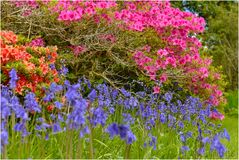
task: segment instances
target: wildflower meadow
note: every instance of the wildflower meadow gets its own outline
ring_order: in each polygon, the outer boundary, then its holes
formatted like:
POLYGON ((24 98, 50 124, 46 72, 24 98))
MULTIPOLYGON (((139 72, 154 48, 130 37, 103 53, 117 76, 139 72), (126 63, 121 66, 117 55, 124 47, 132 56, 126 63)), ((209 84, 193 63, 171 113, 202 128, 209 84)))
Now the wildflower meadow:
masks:
MULTIPOLYGON (((222 32, 217 32, 227 24, 212 21, 219 21, 216 17, 220 9, 225 11, 224 19, 230 19, 231 26, 238 25, 230 14, 235 14, 238 5, 237 1, 225 2, 217 1, 213 2, 161 1, 129 1, 37 0, 1 1, 1 29, 0 33, 1 55, 1 159, 8 159, 220 159, 238 159, 238 93, 237 78, 235 69, 238 65, 233 57, 237 57, 237 40, 234 40, 230 30, 226 29, 222 32), (227 58, 223 60, 222 56, 216 56, 216 51, 227 58), (213 24, 220 24, 218 29, 213 24), (210 13, 205 7, 211 8, 210 13), (213 26, 217 29, 212 32, 213 26)), ((233 36, 239 30, 233 30, 233 36)))

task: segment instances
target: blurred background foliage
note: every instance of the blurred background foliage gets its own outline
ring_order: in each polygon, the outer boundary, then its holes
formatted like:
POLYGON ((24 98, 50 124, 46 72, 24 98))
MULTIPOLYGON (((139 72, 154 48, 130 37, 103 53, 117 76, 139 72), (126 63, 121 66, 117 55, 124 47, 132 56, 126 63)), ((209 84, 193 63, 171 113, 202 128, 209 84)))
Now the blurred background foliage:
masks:
POLYGON ((182 9, 180 10, 190 11, 199 15, 205 18, 207 25, 205 32, 200 36, 205 47, 205 49, 209 55, 213 56, 213 66, 222 66, 224 74, 227 76, 228 84, 226 90, 236 90, 238 87, 238 2, 236 1, 178 1, 176 2, 172 2, 173 6, 182 9))

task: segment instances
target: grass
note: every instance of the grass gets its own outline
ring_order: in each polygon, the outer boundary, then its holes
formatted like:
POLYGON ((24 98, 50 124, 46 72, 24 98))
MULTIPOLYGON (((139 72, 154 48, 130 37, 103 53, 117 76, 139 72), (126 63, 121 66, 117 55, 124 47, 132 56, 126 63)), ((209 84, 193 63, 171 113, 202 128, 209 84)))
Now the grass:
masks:
POLYGON ((225 155, 225 157, 229 159, 230 158, 237 159, 239 158, 238 155, 238 117, 234 116, 229 116, 231 117, 226 117, 224 121, 223 122, 223 127, 226 128, 230 135, 231 141, 229 143, 225 143, 226 145, 227 150, 228 150, 225 155))
MULTIPOLYGON (((26 159, 30 158, 53 159, 74 158, 88 158, 92 157, 98 159, 121 159, 125 157, 131 158, 144 159, 154 158, 156 159, 160 158, 167 159, 190 158, 190 159, 194 158, 216 159, 220 158, 215 151, 213 152, 208 151, 203 157, 199 157, 196 153, 195 145, 198 146, 197 141, 190 141, 189 146, 191 151, 182 156, 180 152, 181 144, 179 138, 174 131, 170 130, 166 126, 158 125, 152 130, 152 134, 157 137, 157 149, 153 151, 153 147, 144 147, 144 143, 147 139, 148 132, 139 124, 132 126, 132 128, 138 140, 132 145, 128 146, 118 137, 110 139, 108 134, 104 133, 104 129, 100 127, 94 128, 91 136, 89 135, 85 138, 79 140, 79 132, 74 131, 74 132, 69 131, 51 135, 49 140, 42 139, 33 134, 25 138, 23 144, 19 134, 14 132, 14 136, 10 136, 9 143, 7 147, 8 158, 22 158, 26 159)), ((238 159, 238 111, 235 106, 237 105, 237 100, 234 95, 238 92, 231 92, 227 97, 229 103, 225 108, 235 108, 231 112, 227 113, 226 117, 222 122, 222 129, 226 128, 230 135, 231 141, 222 140, 227 149, 224 158, 229 159, 238 159)), ((121 114, 120 109, 112 120, 117 121, 121 114)), ((198 130, 191 126, 187 126, 184 130, 198 130)))
MULTIPOLYGON (((185 156, 188 158, 219 158, 217 154, 208 152, 204 157, 200 157, 196 156, 194 146, 196 144, 194 140, 189 144, 190 150, 186 155, 182 156, 180 152, 181 143, 176 133, 160 126, 153 130, 153 135, 157 136, 158 141, 156 150, 153 150, 153 147, 144 147, 143 145, 146 139, 142 137, 148 133, 139 126, 134 126, 133 129, 137 137, 137 141, 131 146, 126 146, 125 142, 121 140, 118 136, 112 140, 109 138, 108 134, 104 133, 104 130, 100 127, 95 128, 92 133, 93 138, 92 139, 94 156, 93 158, 101 159, 105 159, 112 158, 120 159, 124 158, 126 153, 129 152, 129 158, 145 159, 152 158, 165 158, 176 159, 180 157, 182 158, 185 156)), ((32 135, 25 139, 25 143, 21 143, 20 135, 18 135, 14 138, 10 139, 10 143, 8 146, 8 158, 23 158, 25 159, 30 158, 53 159, 59 158, 62 159, 67 157, 74 158, 87 158, 91 157, 90 136, 87 137, 78 141, 79 133, 75 132, 73 133, 69 132, 63 133, 64 132, 53 135, 50 135, 50 139, 48 141, 40 139, 34 135, 32 135)), ((229 142, 223 140, 223 143, 226 145, 227 151, 224 158, 229 159, 238 159, 238 118, 235 116, 226 116, 222 124, 222 127, 227 129, 231 137, 231 141, 229 142)))

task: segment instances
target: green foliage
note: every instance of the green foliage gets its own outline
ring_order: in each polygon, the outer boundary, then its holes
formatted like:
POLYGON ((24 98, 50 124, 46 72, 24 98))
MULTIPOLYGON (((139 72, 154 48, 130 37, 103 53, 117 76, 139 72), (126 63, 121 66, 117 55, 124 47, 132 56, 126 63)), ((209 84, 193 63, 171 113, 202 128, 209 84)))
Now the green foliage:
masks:
POLYGON ((235 114, 237 117, 238 113, 238 90, 233 90, 235 91, 229 91, 226 93, 227 103, 224 107, 225 112, 232 114, 235 114))
MULTIPOLYGON (((8 146, 8 158, 16 158, 20 159, 22 158, 26 159, 31 158, 49 159, 80 158, 89 158, 89 144, 88 135, 83 139, 79 139, 79 133, 75 131, 67 131, 49 135, 49 140, 44 140, 38 137, 34 134, 32 134, 26 138, 24 138, 25 143, 22 143, 21 136, 19 133, 15 133, 15 134, 11 136, 9 145, 8 146)), ((147 131, 139 125, 135 125, 131 127, 138 138, 136 142, 130 147, 129 154, 129 158, 146 159, 159 159, 163 158, 172 159, 176 159, 180 157, 180 141, 178 135, 173 131, 167 132, 168 128, 159 125, 154 129, 152 134, 157 137, 157 149, 155 150, 151 147, 144 147, 144 143, 146 139, 142 137, 147 135, 147 131)), ((93 134, 94 158, 99 159, 120 159, 124 158, 123 156, 127 150, 125 150, 126 146, 124 142, 117 137, 111 140, 107 134, 105 134, 103 128, 98 127, 93 130, 93 134)), ((230 143, 221 142, 226 144, 227 151, 224 158, 228 159, 236 159, 238 156, 238 119, 226 116, 226 118, 223 122, 223 128, 227 128, 231 138, 230 143)), ((190 151, 186 153, 185 157, 192 159, 197 155, 197 151, 195 149, 197 142, 192 140, 189 145, 190 147, 190 151)), ((219 159, 218 155, 214 152, 208 152, 202 157, 197 157, 204 159, 219 159)), ((188 130, 193 129, 189 127, 191 126, 186 126, 188 130)), ((46 136, 43 133, 42 136, 46 136)))

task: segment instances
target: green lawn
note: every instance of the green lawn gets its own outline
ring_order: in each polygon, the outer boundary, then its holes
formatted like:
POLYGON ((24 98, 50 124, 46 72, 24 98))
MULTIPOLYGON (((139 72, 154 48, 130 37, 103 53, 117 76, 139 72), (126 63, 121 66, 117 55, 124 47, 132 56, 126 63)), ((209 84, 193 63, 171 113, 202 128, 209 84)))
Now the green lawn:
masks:
POLYGON ((229 115, 231 116, 226 116, 226 117, 223 122, 223 127, 226 128, 230 135, 231 141, 226 143, 225 142, 226 146, 226 147, 228 150, 225 155, 226 160, 227 159, 232 159, 230 158, 237 159, 239 158, 238 155, 238 119, 237 115, 229 115))

